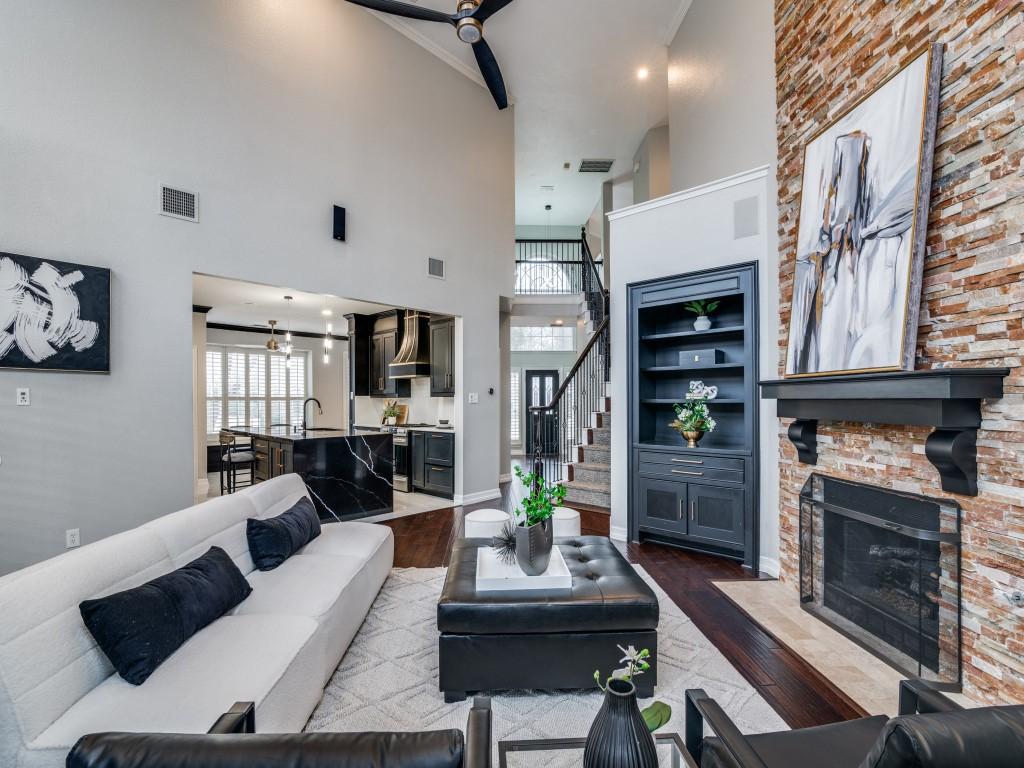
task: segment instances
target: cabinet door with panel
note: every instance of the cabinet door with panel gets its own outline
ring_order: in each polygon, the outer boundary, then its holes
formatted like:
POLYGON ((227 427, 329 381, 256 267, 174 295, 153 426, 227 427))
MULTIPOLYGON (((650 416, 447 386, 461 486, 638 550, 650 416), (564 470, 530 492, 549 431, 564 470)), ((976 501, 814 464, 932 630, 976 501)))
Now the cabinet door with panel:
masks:
POLYGON ((426 433, 415 431, 411 433, 411 452, 410 461, 412 477, 411 483, 414 488, 422 489, 425 485, 425 455, 426 433))
POLYGON ((430 364, 431 396, 452 396, 454 392, 454 373, 453 362, 454 340, 454 319, 450 318, 439 320, 432 320, 430 324, 430 364))
POLYGON ((450 466, 454 465, 454 435, 449 434, 426 432, 425 461, 428 463, 450 466))
POLYGON ((719 546, 742 548, 744 543, 744 489, 723 487, 690 483, 688 487, 687 502, 687 511, 689 519, 687 531, 690 537, 698 538, 719 546))
POLYGON ((687 516, 686 512, 687 494, 687 483, 640 476, 637 480, 637 508, 639 512, 639 523, 642 528, 682 534, 687 533, 687 516))

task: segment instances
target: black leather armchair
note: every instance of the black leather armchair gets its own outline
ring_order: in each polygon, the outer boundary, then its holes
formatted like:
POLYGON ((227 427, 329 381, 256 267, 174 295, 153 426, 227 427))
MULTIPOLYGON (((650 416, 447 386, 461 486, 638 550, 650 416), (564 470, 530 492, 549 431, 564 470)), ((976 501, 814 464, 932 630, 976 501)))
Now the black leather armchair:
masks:
POLYGON ((1024 762, 1024 705, 965 709, 919 680, 903 680, 900 689, 900 717, 879 716, 799 730, 744 736, 719 705, 702 690, 686 691, 685 747, 700 768, 905 768, 1019 768, 1024 762), (715 733, 705 738, 705 724, 715 733))
POLYGON ((208 734, 169 734, 103 733, 84 736, 73 748, 67 758, 67 768, 491 768, 491 711, 489 698, 477 697, 469 714, 466 733, 456 730, 403 733, 352 733, 254 734, 252 704, 239 703, 217 721, 208 734))

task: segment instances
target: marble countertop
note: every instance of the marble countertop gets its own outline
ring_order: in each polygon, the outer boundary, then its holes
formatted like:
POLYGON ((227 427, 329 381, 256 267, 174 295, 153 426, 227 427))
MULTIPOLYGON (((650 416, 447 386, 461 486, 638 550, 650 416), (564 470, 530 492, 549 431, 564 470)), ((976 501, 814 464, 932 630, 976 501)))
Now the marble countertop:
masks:
MULTIPOLYGON (((454 430, 451 426, 446 428, 433 425, 427 426, 408 426, 399 424, 395 427, 403 428, 409 431, 436 432, 441 433, 454 433, 454 430)), ((370 431, 383 432, 382 426, 363 426, 357 425, 352 429, 363 431, 370 431)))

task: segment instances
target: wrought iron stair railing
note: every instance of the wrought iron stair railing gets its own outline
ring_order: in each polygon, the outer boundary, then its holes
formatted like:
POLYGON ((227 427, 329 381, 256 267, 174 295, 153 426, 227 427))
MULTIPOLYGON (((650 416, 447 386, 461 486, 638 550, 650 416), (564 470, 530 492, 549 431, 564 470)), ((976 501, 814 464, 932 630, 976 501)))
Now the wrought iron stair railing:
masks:
POLYGON ((578 239, 516 239, 515 290, 516 295, 532 295, 547 296, 585 293, 601 288, 600 272, 595 268, 593 258, 587 247, 585 236, 578 239))

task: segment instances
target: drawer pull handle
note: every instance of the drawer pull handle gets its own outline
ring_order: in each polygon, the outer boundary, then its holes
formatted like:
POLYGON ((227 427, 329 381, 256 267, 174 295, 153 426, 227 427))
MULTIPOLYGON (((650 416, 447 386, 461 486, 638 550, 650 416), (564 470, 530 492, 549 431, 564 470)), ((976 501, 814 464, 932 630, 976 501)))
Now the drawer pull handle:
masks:
POLYGON ((703 476, 704 472, 697 472, 685 470, 672 469, 671 472, 675 474, 679 474, 691 476, 703 476))
POLYGON ((696 500, 692 501, 691 502, 690 506, 691 512, 691 520, 695 521, 696 504, 696 500))
POLYGON ((686 459, 672 458, 671 461, 675 463, 691 464, 696 465, 701 465, 704 463, 703 460, 690 460, 686 459))
POLYGON ((445 471, 445 469, 443 468, 438 467, 434 466, 431 466, 431 470, 434 471, 445 471))

